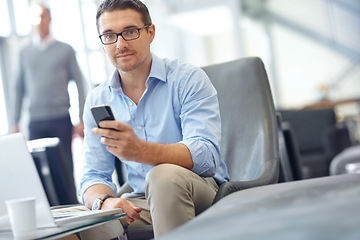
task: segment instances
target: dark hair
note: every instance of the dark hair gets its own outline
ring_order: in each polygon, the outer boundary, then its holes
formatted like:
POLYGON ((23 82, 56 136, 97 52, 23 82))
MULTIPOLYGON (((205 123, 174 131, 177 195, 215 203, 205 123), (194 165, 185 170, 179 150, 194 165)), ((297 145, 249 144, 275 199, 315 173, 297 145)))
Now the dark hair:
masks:
POLYGON ((142 17, 142 21, 143 21, 145 25, 150 25, 153 23, 152 22, 148 9, 145 4, 138 0, 104 0, 100 5, 97 11, 96 18, 96 24, 98 32, 99 32, 99 25, 98 21, 101 15, 105 12, 110 12, 116 10, 121 10, 132 9, 140 13, 142 17))

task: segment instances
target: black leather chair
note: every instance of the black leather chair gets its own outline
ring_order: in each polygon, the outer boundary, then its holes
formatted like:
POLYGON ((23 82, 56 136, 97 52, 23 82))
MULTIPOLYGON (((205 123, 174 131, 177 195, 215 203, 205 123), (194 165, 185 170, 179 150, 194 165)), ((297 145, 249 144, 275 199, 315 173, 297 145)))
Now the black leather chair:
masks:
POLYGON ((282 122, 280 114, 277 115, 278 125, 278 133, 279 145, 280 163, 279 182, 287 182, 294 181, 294 177, 293 172, 291 166, 291 162, 289 154, 289 150, 285 140, 285 136, 284 131, 282 127, 282 122))
POLYGON ((280 159, 280 169, 279 182, 288 182, 292 181, 301 180, 308 174, 308 168, 303 166, 300 160, 300 156, 299 152, 298 145, 294 136, 293 130, 288 122, 283 122, 279 113, 278 116, 278 125, 279 137, 280 159))
POLYGON ((340 125, 337 123, 334 109, 330 108, 326 109, 298 110, 279 110, 283 121, 289 123, 293 131, 295 139, 298 146, 301 164, 305 167, 303 172, 304 178, 311 178, 325 176, 329 176, 329 166, 331 161, 334 157, 336 155, 351 144, 350 136, 348 130, 345 125, 340 125))

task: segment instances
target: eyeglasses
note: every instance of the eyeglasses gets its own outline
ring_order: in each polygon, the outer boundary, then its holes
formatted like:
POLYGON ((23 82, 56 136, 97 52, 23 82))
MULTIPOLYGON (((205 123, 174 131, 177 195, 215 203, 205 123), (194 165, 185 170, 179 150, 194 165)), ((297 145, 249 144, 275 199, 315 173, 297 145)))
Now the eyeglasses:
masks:
POLYGON ((119 35, 126 41, 129 41, 134 40, 140 37, 140 30, 144 29, 142 28, 147 28, 151 25, 146 25, 140 28, 134 28, 125 30, 120 33, 108 33, 100 35, 99 37, 102 43, 102 44, 107 45, 112 44, 117 42, 119 35))

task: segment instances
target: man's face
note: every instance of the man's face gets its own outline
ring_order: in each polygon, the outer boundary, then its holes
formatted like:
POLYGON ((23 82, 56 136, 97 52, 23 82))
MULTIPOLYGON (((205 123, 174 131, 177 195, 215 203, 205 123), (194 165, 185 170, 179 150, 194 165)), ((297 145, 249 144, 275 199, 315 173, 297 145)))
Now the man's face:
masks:
MULTIPOLYGON (((149 56, 150 50, 150 44, 154 38, 155 30, 152 24, 148 29, 144 28, 140 31, 140 37, 137 39, 129 41, 125 41, 120 35, 117 42, 109 45, 103 45, 103 48, 116 68, 121 71, 126 72, 136 69, 142 66, 142 65, 149 56)), ((130 9, 124 10, 117 10, 110 12, 104 12, 99 19, 99 30, 100 34, 109 33, 119 33, 125 30, 135 28, 140 28, 145 25, 141 19, 141 15, 137 11, 130 9)))
POLYGON ((42 38, 46 37, 49 33, 51 18, 46 8, 40 5, 39 5, 36 4, 31 7, 31 21, 34 28, 41 38, 42 38))

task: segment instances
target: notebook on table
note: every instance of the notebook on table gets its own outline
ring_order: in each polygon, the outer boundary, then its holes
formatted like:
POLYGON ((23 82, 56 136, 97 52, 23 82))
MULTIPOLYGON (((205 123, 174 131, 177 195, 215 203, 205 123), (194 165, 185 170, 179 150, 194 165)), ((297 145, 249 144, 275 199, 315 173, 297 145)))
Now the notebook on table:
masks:
POLYGON ((7 212, 5 201, 9 200, 32 197, 36 199, 36 214, 37 228, 54 227, 67 223, 83 221, 87 219, 91 219, 115 215, 121 215, 125 216, 121 209, 102 210, 92 211, 74 211, 66 213, 52 213, 45 191, 43 187, 33 159, 28 149, 27 143, 23 134, 19 133, 0 136, 0 231, 6 231, 11 229, 7 212))

